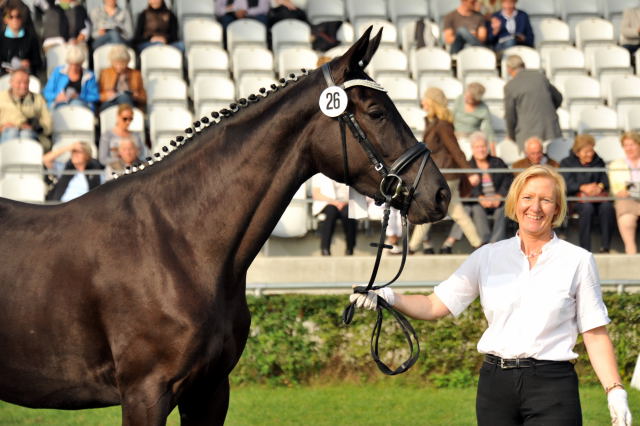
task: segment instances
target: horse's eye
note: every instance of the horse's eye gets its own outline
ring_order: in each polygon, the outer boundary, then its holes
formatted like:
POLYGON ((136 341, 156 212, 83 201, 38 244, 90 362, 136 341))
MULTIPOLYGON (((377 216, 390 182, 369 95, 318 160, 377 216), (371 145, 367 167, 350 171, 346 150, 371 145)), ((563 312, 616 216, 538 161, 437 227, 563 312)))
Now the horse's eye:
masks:
POLYGON ((369 112, 368 113, 369 117, 372 119, 376 120, 382 118, 384 115, 383 111, 379 110, 374 110, 369 112))

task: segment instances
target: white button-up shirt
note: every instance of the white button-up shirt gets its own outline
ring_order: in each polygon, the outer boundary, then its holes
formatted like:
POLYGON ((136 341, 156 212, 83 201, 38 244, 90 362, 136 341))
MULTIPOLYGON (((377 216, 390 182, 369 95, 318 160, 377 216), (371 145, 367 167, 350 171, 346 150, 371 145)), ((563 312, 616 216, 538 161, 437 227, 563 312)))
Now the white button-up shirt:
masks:
POLYGON ((435 288, 435 293, 447 307, 454 316, 458 316, 479 295, 488 326, 477 345, 479 353, 487 353, 506 358, 521 358, 530 357, 542 360, 564 361, 574 359, 578 356, 573 350, 578 334, 609 323, 607 311, 602 299, 599 276, 594 258, 590 252, 557 238, 554 233, 552 240, 545 244, 533 268, 529 269, 529 262, 520 247, 521 243, 518 236, 479 248, 450 277, 435 288))

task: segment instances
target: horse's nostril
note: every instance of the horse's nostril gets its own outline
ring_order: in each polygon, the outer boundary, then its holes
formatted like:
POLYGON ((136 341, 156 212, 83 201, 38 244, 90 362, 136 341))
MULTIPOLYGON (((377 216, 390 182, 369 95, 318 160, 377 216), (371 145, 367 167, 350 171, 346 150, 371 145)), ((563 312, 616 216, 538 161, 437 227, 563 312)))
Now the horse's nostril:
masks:
POLYGON ((450 200, 450 196, 451 196, 449 188, 443 187, 438 190, 436 194, 436 205, 444 212, 448 211, 447 210, 448 204, 450 200))

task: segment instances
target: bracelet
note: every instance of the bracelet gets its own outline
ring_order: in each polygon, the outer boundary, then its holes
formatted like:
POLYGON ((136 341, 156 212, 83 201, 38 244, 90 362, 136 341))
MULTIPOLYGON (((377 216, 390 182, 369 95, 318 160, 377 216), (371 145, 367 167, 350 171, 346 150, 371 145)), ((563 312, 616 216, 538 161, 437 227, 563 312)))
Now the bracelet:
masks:
POLYGON ((619 387, 622 389, 624 389, 624 385, 620 383, 616 382, 615 382, 609 386, 605 388, 605 393, 607 394, 613 389, 617 387, 619 387))

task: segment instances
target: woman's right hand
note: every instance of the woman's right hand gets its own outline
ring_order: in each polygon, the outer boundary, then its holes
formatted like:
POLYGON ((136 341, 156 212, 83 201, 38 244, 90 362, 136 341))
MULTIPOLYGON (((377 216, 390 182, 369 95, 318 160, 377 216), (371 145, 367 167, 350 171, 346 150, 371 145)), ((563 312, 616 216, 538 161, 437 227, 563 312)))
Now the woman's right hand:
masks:
POLYGON ((377 290, 369 290, 366 294, 362 293, 355 293, 351 294, 349 299, 351 303, 354 303, 357 308, 363 308, 371 310, 377 310, 377 304, 378 296, 384 299, 389 305, 393 306, 395 299, 395 295, 393 291, 388 287, 384 287, 377 290))

